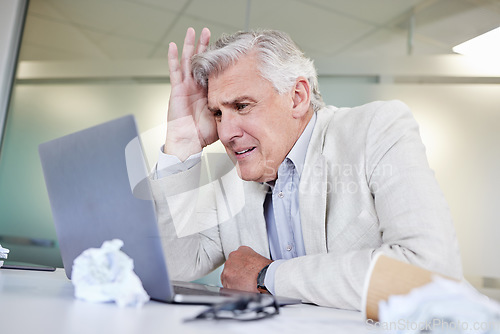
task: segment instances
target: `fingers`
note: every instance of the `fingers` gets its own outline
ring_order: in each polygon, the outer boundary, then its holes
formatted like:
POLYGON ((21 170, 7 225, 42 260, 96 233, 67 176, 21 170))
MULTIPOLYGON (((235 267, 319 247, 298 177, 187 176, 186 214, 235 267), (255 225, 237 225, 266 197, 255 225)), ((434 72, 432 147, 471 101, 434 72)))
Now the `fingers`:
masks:
POLYGON ((224 272, 222 272, 220 276, 220 279, 222 286, 226 288, 226 286, 224 280, 224 272))
POLYGON ((179 64, 177 47, 175 43, 171 43, 169 44, 168 55, 168 61, 170 76, 170 81, 172 85, 174 85, 179 84, 182 80, 182 75, 179 64))
POLYGON ((196 53, 201 53, 205 51, 207 49, 209 42, 211 34, 209 29, 205 27, 202 31, 199 39, 198 42, 196 53))
POLYGON ((190 60, 193 55, 194 55, 195 49, 195 30, 191 27, 187 30, 186 34, 183 47, 181 59, 181 68, 184 75, 184 76, 188 76, 190 73, 190 60))
POLYGON ((204 52, 208 46, 210 38, 210 31, 208 28, 204 28, 201 33, 196 48, 195 47, 196 34, 194 29, 190 27, 187 30, 182 51, 181 59, 179 65, 178 50, 176 43, 169 43, 168 59, 171 83, 175 85, 176 84, 182 82, 183 78, 187 77, 191 75, 191 70, 190 61, 192 56, 196 53, 204 52))

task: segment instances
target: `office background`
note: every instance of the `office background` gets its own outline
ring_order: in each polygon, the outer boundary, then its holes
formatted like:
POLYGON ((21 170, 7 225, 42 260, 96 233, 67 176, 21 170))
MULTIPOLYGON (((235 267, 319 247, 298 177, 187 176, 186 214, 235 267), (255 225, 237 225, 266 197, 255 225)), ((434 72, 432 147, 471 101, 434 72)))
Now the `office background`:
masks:
POLYGON ((30 0, 11 101, 5 120, 0 158, 0 243, 11 249, 10 260, 62 266, 37 150, 39 143, 130 113, 136 116, 150 164, 154 164, 156 153, 162 141, 170 88, 166 55, 169 41, 182 45, 186 28, 192 26, 199 32, 204 25, 210 28, 214 39, 223 33, 254 28, 273 28, 287 31, 317 66, 321 91, 326 102, 338 106, 354 106, 375 100, 400 99, 410 106, 420 126, 430 163, 449 203, 460 245, 466 277, 475 282, 493 284, 500 278, 500 266, 497 259, 500 249, 499 177, 500 165, 500 70, 499 57, 472 58, 455 54, 451 47, 500 26, 500 1, 496 0, 133 0, 30 0))

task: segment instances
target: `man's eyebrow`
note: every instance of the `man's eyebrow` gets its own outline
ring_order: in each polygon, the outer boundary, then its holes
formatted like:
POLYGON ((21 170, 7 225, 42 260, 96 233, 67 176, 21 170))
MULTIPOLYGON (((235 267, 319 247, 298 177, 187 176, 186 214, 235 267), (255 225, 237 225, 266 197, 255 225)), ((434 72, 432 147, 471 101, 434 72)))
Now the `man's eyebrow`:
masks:
POLYGON ((243 102, 244 101, 256 102, 254 99, 249 96, 239 96, 241 97, 237 97, 231 101, 221 103, 224 105, 232 105, 243 102))
MULTIPOLYGON (((245 96, 240 96, 233 99, 229 101, 222 101, 220 104, 224 106, 228 106, 243 102, 243 101, 256 102, 258 102, 256 100, 249 96, 243 95, 245 96)), ((212 106, 208 106, 208 109, 213 112, 218 110, 220 108, 212 106)))

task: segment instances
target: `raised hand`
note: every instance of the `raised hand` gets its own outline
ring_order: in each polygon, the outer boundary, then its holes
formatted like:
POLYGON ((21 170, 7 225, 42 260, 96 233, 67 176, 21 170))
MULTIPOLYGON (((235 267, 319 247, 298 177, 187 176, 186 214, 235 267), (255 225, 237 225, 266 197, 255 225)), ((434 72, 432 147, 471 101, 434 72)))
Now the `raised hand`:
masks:
POLYGON ((202 148, 216 141, 218 137, 214 118, 207 106, 207 91, 196 83, 191 72, 191 57, 195 54, 204 52, 209 44, 210 32, 206 27, 202 31, 196 47, 195 46, 196 35, 193 28, 189 28, 186 33, 181 58, 179 63, 177 46, 174 42, 169 44, 168 61, 170 73, 171 91, 168 114, 167 127, 167 135, 163 152, 177 156, 182 162, 192 154, 200 152, 202 148))

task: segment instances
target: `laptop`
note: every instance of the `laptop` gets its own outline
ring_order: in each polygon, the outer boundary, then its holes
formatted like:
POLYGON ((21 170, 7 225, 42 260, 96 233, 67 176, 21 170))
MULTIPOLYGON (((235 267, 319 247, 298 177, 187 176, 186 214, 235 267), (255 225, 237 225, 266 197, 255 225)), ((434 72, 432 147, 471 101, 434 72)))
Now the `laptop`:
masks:
MULTIPOLYGON (((39 152, 64 267, 67 277, 71 278, 73 260, 88 248, 99 248, 104 241, 119 238, 125 243, 121 250, 134 260, 134 271, 141 280, 144 288, 152 299, 169 303, 214 304, 235 300, 250 293, 187 282, 176 282, 175 287, 169 276, 158 229, 154 203, 150 194, 147 179, 148 171, 143 154, 135 120, 131 114, 39 145, 39 152)), ((298 299, 279 298, 278 303, 282 305, 301 303, 298 299)))

